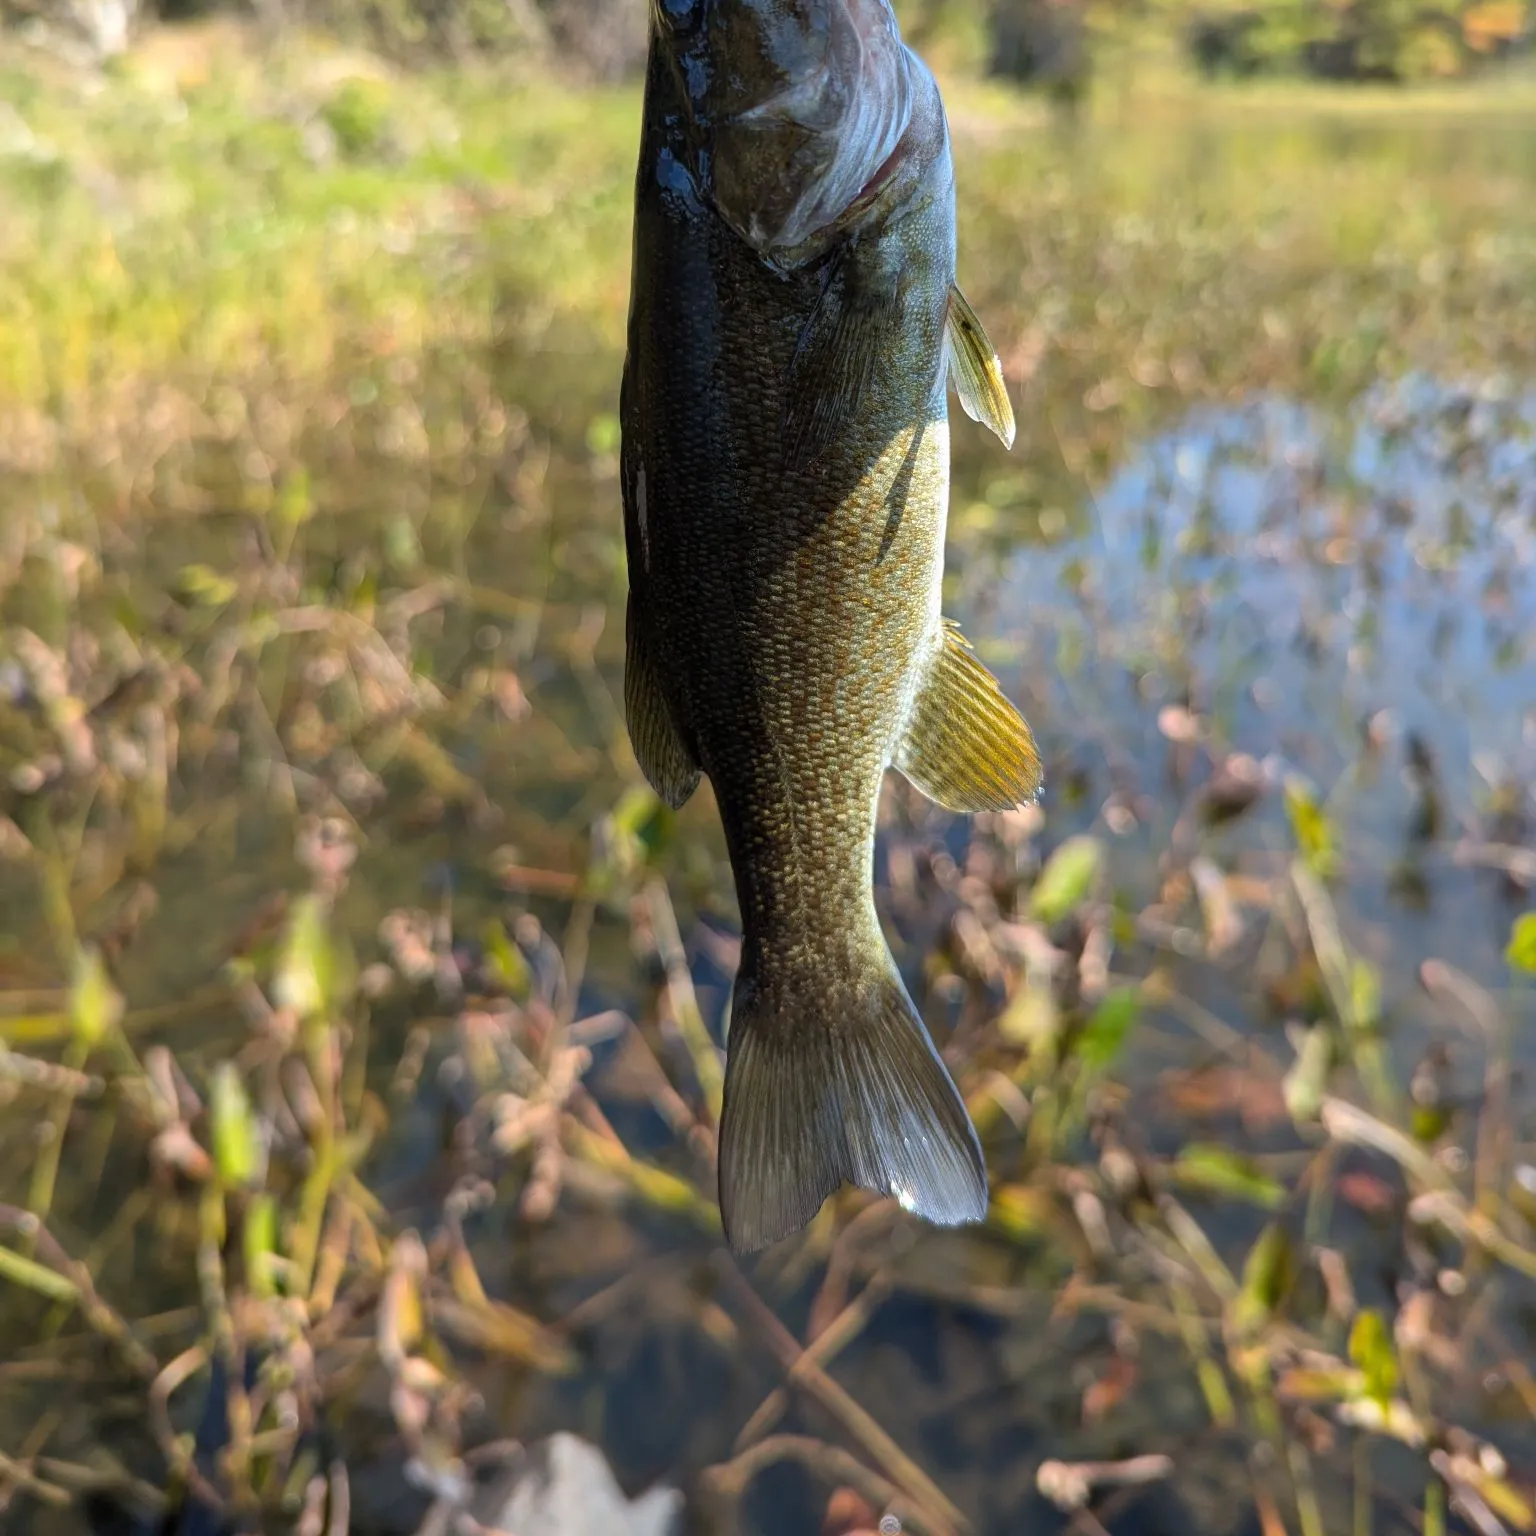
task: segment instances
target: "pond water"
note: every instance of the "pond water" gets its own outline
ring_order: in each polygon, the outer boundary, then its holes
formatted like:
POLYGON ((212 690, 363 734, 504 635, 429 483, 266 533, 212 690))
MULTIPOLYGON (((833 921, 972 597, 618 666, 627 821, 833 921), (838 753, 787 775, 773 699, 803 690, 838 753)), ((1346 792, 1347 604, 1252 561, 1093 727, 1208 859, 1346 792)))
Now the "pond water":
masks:
MULTIPOLYGON (((1022 656, 1020 678, 1038 701, 1031 717, 1057 754, 1056 778, 1092 774, 1084 812, 1098 813, 1108 792, 1145 812, 1122 865, 1130 882, 1154 874, 1148 855, 1166 846, 1187 796, 1225 752, 1258 759, 1268 783, 1303 778, 1330 802, 1344 830, 1346 909, 1388 983, 1391 1005, 1412 1011, 1418 961, 1436 953, 1501 989, 1512 896, 1477 850, 1529 834, 1513 811, 1536 769, 1536 393, 1525 387, 1411 377, 1379 388, 1337 413, 1278 398, 1193 411, 1185 421, 1139 447, 1084 510, 1089 526, 1081 535, 1021 549, 992 571, 966 570, 998 645, 1022 656), (1158 728, 1169 705, 1197 713, 1212 751, 1181 752, 1158 728)), ((1289 844, 1280 794, 1213 845, 1235 869, 1289 844)), ((1536 1043, 1517 1030, 1525 1060, 1536 1043)))

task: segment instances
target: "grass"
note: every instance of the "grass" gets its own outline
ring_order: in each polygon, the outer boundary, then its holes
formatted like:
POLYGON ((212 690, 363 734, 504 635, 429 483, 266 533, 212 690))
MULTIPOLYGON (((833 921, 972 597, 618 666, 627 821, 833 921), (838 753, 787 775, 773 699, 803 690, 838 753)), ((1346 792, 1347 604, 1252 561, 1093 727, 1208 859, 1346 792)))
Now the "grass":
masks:
MULTIPOLYGON (((38 67, 28 54, 0 60, 0 87, 25 123, 28 142, 0 157, 0 184, 12 213, 0 235, 0 462, 37 474, 60 464, 90 464, 120 495, 153 502, 189 443, 222 448, 244 490, 260 499, 273 475, 238 475, 240 461, 298 459, 309 434, 354 425, 361 439, 396 444, 396 457, 433 460, 458 451, 464 426, 462 358, 540 356, 587 344, 612 357, 622 338, 627 218, 638 101, 633 90, 575 93, 550 85, 467 72, 453 76, 398 77, 362 57, 304 38, 273 59, 256 57, 221 27, 170 35, 113 71, 104 86, 38 67), (274 447, 241 402, 273 401, 284 423, 274 447)), ((961 141, 963 273, 1016 370, 1025 366, 1058 398, 1146 379, 1181 396, 1337 375, 1345 386, 1430 359, 1494 366, 1529 347, 1535 216, 1511 127, 1536 99, 1515 83, 1413 96, 1265 87, 1261 95, 1161 86, 1106 93, 1075 151, 1015 97, 956 81, 948 94, 961 141), (1340 155, 1352 124, 1406 112, 1450 127, 1441 174, 1426 178, 1413 149, 1392 140, 1340 155)), ((590 416, 612 405, 598 369, 573 370, 572 406, 590 416)))
POLYGON ((29 73, 27 59, 12 58, 0 81, 27 121, 32 143, 0 161, 9 217, 0 250, 0 456, 31 473, 84 459, 113 476, 122 494, 150 501, 189 440, 281 461, 241 403, 274 405, 284 445, 343 416, 367 437, 414 415, 396 456, 453 453, 463 429, 461 358, 485 355, 512 332, 564 315, 607 324, 622 301, 624 277, 607 258, 624 216, 617 166, 633 100, 581 104, 551 93, 509 112, 504 83, 488 78, 395 80, 369 63, 299 44, 269 67, 225 43, 194 47, 175 67, 128 64, 100 91, 29 73), (584 176, 582 139, 570 132, 578 116, 601 161, 596 179, 584 176))
MULTIPOLYGON (((381 1444, 446 1523, 503 1434, 574 1424, 621 1456, 637 1390, 669 1438, 630 1474, 680 1476, 715 1529, 748 1524, 770 1467, 797 1465, 812 1512, 936 1533, 1008 1528, 1027 1492, 1041 1528, 1098 1533, 1165 1483, 1219 1487, 1224 1511, 1179 1510, 1180 1528, 1222 1530, 1243 1510, 1267 1533, 1447 1528, 1446 1499, 1479 1529, 1535 1529, 1525 1315, 1536 1257, 1513 1041, 1529 1011, 1530 919, 1475 979, 1448 924, 1443 955, 1405 957, 1356 909, 1388 870, 1364 816, 1378 742, 1327 738, 1349 769, 1326 795, 1235 750, 1196 657, 1203 588, 1149 592, 1160 654, 1134 657, 1114 708, 1129 718, 1158 667, 1188 688, 1160 711, 1139 792, 1106 733, 1114 792, 1094 791, 1092 690, 1057 661, 1080 708, 1054 742, 1047 813, 946 822, 894 788, 885 805, 879 900, 987 1141, 996 1187, 983 1229, 937 1235, 852 1192, 746 1277, 720 1251, 711 1180, 722 1061, 709 1033, 733 962, 726 877, 706 796, 673 818, 640 787, 617 709, 616 422, 636 98, 478 72, 404 77, 311 39, 267 58, 220 26, 158 36, 98 82, 17 51, 0 58, 0 92, 27 126, 0 160, 0 456, 9 474, 0 571, 0 1331, 0 1499, 64 1510, 88 1487, 147 1511, 184 1497, 308 1530, 345 1518, 381 1444), (1408 998, 1474 1086, 1399 1059, 1393 1014, 1408 998), (228 1443, 203 1455, 192 1433, 210 1390, 229 1407, 228 1443), (1270 816, 1255 847, 1223 833, 1216 816, 1270 816), (1129 827, 1149 845, 1135 880, 1122 874, 1129 827), (944 1368, 912 1364, 918 1333, 944 1368)), ((1197 405, 1278 393, 1342 410, 1384 374, 1529 378, 1536 355, 1536 224, 1522 86, 1408 97, 1150 87, 1107 93, 1074 131, 1004 92, 951 80, 961 186, 963 280, 1024 396, 1011 460, 960 434, 954 571, 977 592, 1004 551, 1071 541, 1133 443, 1197 405)), ((1512 424, 1468 429, 1459 397, 1402 427, 1472 495, 1512 424)), ((1529 891, 1528 784, 1455 813, 1487 834, 1454 844, 1529 891)), ((1287 463, 1368 552, 1306 551, 1326 565, 1371 561, 1374 499, 1287 463)), ((1135 619, 1102 614, 1106 645, 1135 619)))

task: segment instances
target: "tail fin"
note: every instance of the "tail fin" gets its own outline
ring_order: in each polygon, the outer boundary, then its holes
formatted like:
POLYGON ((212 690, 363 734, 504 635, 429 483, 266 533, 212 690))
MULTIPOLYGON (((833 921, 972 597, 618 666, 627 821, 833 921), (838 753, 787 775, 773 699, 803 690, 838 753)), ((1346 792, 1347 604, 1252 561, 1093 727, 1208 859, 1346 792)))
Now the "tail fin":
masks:
POLYGON ((759 1250, 805 1226, 842 1182, 894 1196, 904 1208, 939 1226, 982 1220, 989 1198, 981 1147, 963 1102, 893 966, 887 974, 857 989, 808 991, 789 996, 741 975, 733 1002, 719 1156, 720 1205, 727 1241, 738 1254, 759 1250))

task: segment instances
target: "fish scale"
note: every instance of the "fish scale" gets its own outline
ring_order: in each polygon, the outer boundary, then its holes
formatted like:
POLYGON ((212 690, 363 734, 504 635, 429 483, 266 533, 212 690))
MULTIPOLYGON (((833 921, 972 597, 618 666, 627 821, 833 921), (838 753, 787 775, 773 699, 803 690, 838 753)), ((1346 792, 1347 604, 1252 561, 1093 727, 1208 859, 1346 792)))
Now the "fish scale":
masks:
POLYGON ((1014 421, 995 352, 955 285, 954 181, 944 112, 932 74, 901 44, 886 0, 674 0, 653 9, 636 192, 629 334, 621 401, 623 490, 629 578, 625 704, 641 771, 669 805, 680 806, 707 774, 721 814, 743 922, 742 958, 732 997, 719 1159, 722 1224, 737 1251, 756 1250, 801 1228, 843 1180, 882 1192, 938 1224, 980 1220, 988 1203, 984 1161, 966 1110, 904 987, 876 917, 872 884, 877 798, 891 764, 941 804, 960 812, 1024 804, 1039 791, 1040 767, 1030 729, 940 610, 949 473, 947 383, 953 379, 964 409, 1011 444, 1014 421))

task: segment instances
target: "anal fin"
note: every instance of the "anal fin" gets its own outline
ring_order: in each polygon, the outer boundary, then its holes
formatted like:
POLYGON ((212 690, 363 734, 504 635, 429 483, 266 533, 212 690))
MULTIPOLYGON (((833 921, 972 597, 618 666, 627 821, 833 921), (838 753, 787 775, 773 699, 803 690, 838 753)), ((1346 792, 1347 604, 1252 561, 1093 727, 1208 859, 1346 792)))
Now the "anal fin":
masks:
POLYGON ((950 287, 946 320, 946 338, 950 373, 963 409, 971 419, 989 427, 1009 449, 1015 438, 1015 420, 999 358, 979 319, 957 286, 950 287))
POLYGON ((1033 801, 1042 784, 1042 767, 1031 729, 988 670, 974 655, 956 624, 945 620, 941 645, 922 681, 911 716, 894 755, 894 765, 928 797, 946 809, 958 812, 1011 809, 1033 801))
POLYGON ((698 785, 702 772, 679 731, 664 694, 643 623, 631 593, 626 611, 626 658, 624 688, 626 719, 632 746, 644 776, 663 801, 674 810, 683 806, 698 785))

